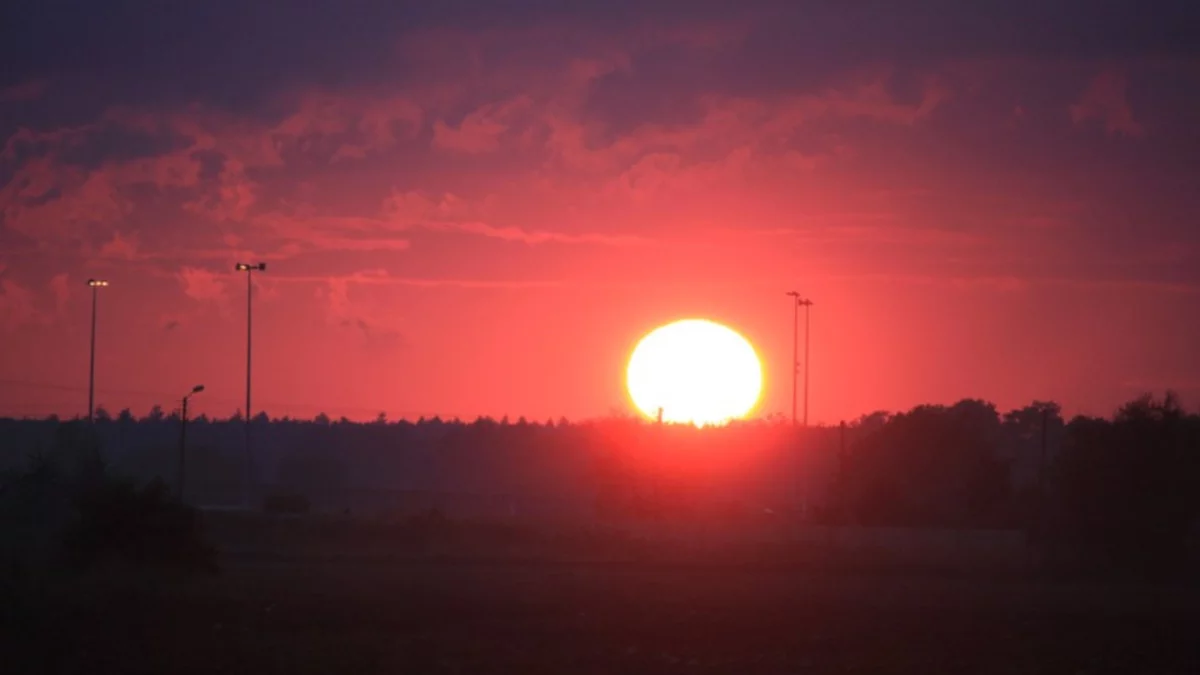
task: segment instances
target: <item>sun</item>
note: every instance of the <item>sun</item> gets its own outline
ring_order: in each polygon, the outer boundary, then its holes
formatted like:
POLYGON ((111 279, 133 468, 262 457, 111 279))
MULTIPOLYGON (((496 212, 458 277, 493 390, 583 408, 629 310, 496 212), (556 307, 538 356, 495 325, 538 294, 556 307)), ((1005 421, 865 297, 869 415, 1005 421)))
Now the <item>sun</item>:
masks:
POLYGON ((724 423, 747 415, 758 402, 762 386, 762 367, 754 348, 744 337, 724 325, 703 319, 684 319, 659 327, 642 338, 631 355, 626 374, 628 391, 636 407, 648 417, 657 418, 660 408, 664 422, 691 423, 701 426, 724 423))

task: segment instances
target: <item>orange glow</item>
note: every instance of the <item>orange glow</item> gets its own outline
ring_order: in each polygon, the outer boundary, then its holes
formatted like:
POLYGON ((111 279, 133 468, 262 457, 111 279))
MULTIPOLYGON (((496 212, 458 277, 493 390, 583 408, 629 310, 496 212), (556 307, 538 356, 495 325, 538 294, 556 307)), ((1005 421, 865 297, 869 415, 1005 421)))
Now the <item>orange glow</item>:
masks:
POLYGON ((754 348, 744 337, 726 326, 707 320, 687 319, 662 326, 645 336, 635 348, 627 367, 627 388, 636 407, 647 416, 657 417, 661 408, 663 421, 694 424, 701 426, 724 423, 748 415, 758 401, 762 387, 762 367, 754 348))

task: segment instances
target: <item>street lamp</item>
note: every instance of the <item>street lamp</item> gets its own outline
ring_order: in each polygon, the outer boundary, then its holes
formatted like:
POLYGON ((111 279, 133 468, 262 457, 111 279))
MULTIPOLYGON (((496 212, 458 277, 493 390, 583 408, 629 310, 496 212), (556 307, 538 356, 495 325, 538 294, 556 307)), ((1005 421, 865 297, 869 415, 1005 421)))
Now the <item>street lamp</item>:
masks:
POLYGON ((108 287, 108 281, 97 279, 88 279, 87 282, 92 291, 92 303, 90 349, 89 381, 88 394, 88 420, 90 424, 94 418, 94 380, 95 348, 97 305, 97 289, 101 287, 108 287))
POLYGON ((252 311, 252 277, 254 271, 265 271, 266 267, 265 263, 250 264, 238 262, 234 270, 247 273, 247 342, 246 365, 246 398, 244 427, 246 460, 245 493, 244 498, 248 507, 250 503, 252 476, 252 461, 250 435, 252 414, 251 409, 251 401, 252 311))
POLYGON ((184 497, 186 432, 188 417, 188 402, 191 396, 204 391, 204 385, 195 385, 190 392, 182 397, 181 406, 181 419, 179 453, 177 484, 178 499, 182 502, 184 497))

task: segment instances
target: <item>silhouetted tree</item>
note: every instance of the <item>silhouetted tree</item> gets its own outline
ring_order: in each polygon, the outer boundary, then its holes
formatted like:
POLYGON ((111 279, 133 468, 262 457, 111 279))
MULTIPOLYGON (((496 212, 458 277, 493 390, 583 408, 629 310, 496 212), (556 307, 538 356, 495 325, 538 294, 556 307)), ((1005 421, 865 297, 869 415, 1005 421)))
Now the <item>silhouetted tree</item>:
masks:
POLYGON ((891 417, 875 432, 857 441, 845 462, 844 483, 848 508, 855 518, 864 524, 965 526, 994 525, 998 509, 1007 499, 1009 492, 1008 468, 997 454, 1000 422, 994 406, 978 401, 963 401, 953 406, 921 406, 891 417))
POLYGON ((1146 395, 1123 406, 1111 421, 1077 416, 1069 425, 1063 450, 1053 467, 1052 551, 1060 562, 1063 555, 1069 555, 1074 564, 1105 571, 1156 574, 1178 568, 1186 558, 1188 538, 1200 513, 1200 419, 1184 414, 1175 396, 1169 392, 1162 400, 1146 395))

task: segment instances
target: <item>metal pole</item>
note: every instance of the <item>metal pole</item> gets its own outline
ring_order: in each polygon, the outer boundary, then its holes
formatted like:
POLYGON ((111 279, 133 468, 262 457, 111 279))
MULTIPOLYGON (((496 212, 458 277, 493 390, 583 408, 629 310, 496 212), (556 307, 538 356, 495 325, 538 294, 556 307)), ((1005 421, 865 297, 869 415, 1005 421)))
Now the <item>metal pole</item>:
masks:
POLYGON ((793 366, 792 389, 792 425, 795 426, 797 421, 797 380, 799 368, 798 351, 798 318, 799 302, 798 299, 794 305, 793 338, 793 366))
POLYGON ((90 424, 94 419, 94 378, 96 323, 97 309, 96 305, 97 301, 97 286, 93 284, 91 287, 92 293, 92 302, 91 325, 90 348, 89 382, 88 393, 88 420, 90 424))
POLYGON ((251 504, 252 482, 251 429, 252 414, 251 409, 251 381, 252 329, 252 277, 253 267, 247 269, 247 342, 246 365, 246 397, 244 426, 246 459, 245 476, 245 498, 247 508, 251 504))
POLYGON ((1041 418, 1041 442, 1038 472, 1038 487, 1039 491, 1044 491, 1046 479, 1045 477, 1047 457, 1047 436, 1049 420, 1049 409, 1043 406, 1041 418))
POLYGON ((792 426, 795 427, 797 422, 797 379, 799 370, 798 349, 798 313, 800 301, 799 292, 791 291, 786 294, 793 299, 793 362, 792 385, 792 408, 791 413, 792 426))
POLYGON ((839 518, 844 518, 844 513, 846 506, 845 484, 846 438, 846 424, 844 420, 839 425, 840 432, 839 435, 839 449, 837 465, 837 510, 839 518))
POLYGON ((181 412, 181 419, 177 484, 178 499, 182 502, 184 498, 186 445, 186 430, 188 419, 188 396, 182 397, 181 412))
POLYGON ((804 300, 803 303, 805 307, 805 346, 804 369, 804 402, 803 423, 806 428, 808 425, 808 403, 809 381, 808 370, 809 372, 809 309, 813 303, 809 300, 804 300))

